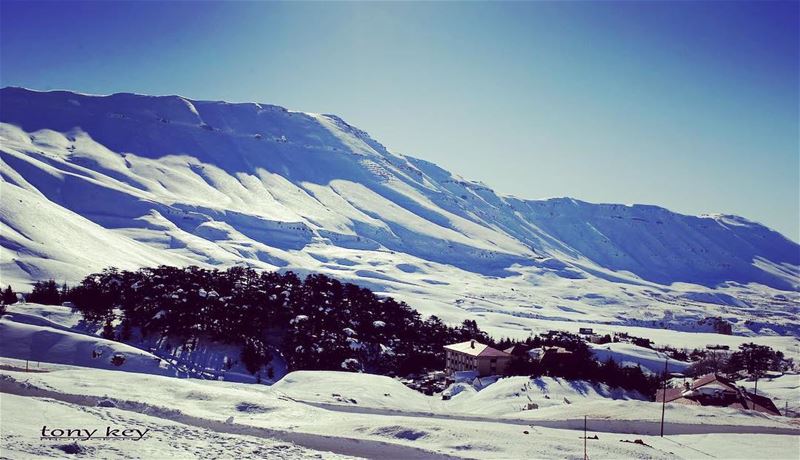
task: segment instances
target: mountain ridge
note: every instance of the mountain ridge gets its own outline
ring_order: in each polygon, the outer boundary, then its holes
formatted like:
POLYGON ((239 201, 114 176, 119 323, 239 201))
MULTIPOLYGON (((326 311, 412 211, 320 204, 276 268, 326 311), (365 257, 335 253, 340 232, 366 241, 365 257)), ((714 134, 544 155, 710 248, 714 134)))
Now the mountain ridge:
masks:
MULTIPOLYGON (((132 97, 163 100, 179 100, 190 105, 190 111, 196 112, 193 103, 249 106, 253 105, 262 108, 268 108, 288 113, 293 113, 325 117, 353 132, 363 139, 375 143, 382 149, 389 151, 382 144, 373 138, 367 132, 348 123, 338 115, 329 113, 321 114, 291 110, 285 107, 272 104, 248 102, 230 102, 222 100, 194 100, 177 94, 165 95, 148 95, 139 93, 121 92, 103 95, 75 92, 63 89, 51 90, 37 90, 24 87, 12 86, 0 88, 0 94, 12 92, 47 94, 61 94, 67 96, 78 96, 90 98, 103 98, 132 97)), ((627 203, 595 202, 583 200, 567 196, 556 196, 536 199, 519 197, 511 194, 498 193, 480 181, 462 179, 459 175, 452 175, 460 179, 462 183, 484 188, 504 199, 525 202, 543 202, 550 201, 575 202, 586 205, 607 206, 645 207, 657 210, 662 210, 688 217, 732 218, 736 220, 743 220, 747 223, 763 227, 779 233, 763 223, 735 214, 709 212, 698 214, 687 214, 674 212, 664 206, 640 203, 627 203)), ((442 168, 426 160, 406 155, 401 155, 415 162, 426 163, 437 168, 442 168)), ((789 238, 781 234, 787 240, 794 242, 789 238)))
MULTIPOLYGON (((94 248, 105 239, 127 248, 116 255, 129 268, 146 263, 227 265, 243 263, 265 269, 323 270, 387 291, 426 292, 448 282, 450 266, 457 275, 512 284, 534 295, 552 285, 592 286, 590 290, 614 304, 626 305, 627 289, 684 290, 683 285, 740 299, 761 295, 795 295, 800 285, 800 246, 766 226, 738 216, 688 216, 653 205, 596 204, 570 198, 529 200, 497 194, 484 184, 463 179, 430 162, 391 151, 367 133, 336 116, 297 112, 269 104, 196 101, 178 96, 148 96, 122 93, 106 96, 82 95, 66 91, 38 92, 17 88, 0 89, 2 151, 4 272, 23 282, 38 275, 74 280, 86 274, 94 248), (42 208, 42 214, 66 227, 82 228, 84 249, 79 254, 63 253, 45 232, 33 228, 33 210, 42 208), (87 258, 86 263, 68 270, 72 258, 87 258)), ((541 303, 560 303, 568 296, 546 294, 541 303)), ((94 258, 110 264, 115 257, 98 256, 94 258)), ((635 293, 633 304, 643 302, 641 291, 635 293)))

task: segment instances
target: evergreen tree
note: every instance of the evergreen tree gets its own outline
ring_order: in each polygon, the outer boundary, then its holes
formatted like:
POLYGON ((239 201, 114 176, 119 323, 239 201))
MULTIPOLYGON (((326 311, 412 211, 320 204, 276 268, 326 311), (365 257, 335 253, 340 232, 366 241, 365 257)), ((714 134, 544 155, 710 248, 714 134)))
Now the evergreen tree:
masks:
POLYGON ((688 370, 689 375, 698 376, 710 373, 720 373, 728 364, 727 354, 719 350, 708 350, 698 359, 694 360, 688 370))
POLYGON ((767 371, 782 360, 782 353, 776 352, 770 347, 751 343, 747 343, 739 346, 739 351, 733 353, 728 364, 735 368, 746 371, 749 376, 755 380, 755 388, 757 389, 758 380, 765 375, 767 371))
POLYGON ((104 324, 104 326, 102 330, 101 336, 106 339, 113 340, 115 336, 113 327, 110 319, 107 319, 104 324))
POLYGON ((6 289, 2 291, 2 304, 9 305, 13 304, 17 302, 17 298, 16 294, 12 289, 10 284, 6 289))
POLYGON ((257 373, 261 368, 263 366, 272 360, 272 356, 267 350, 266 346, 259 340, 251 339, 246 342, 242 348, 241 359, 248 371, 252 374, 257 373))
POLYGON ((39 281, 35 283, 32 291, 26 299, 30 302, 51 305, 60 305, 61 301, 61 295, 58 286, 54 280, 51 279, 46 281, 39 281))

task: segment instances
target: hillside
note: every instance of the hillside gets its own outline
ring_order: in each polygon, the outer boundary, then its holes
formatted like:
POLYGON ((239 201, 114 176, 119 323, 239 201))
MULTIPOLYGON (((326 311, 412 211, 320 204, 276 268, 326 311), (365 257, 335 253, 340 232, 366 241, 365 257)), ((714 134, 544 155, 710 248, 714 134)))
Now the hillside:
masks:
POLYGON ((0 155, 3 198, 0 210, 3 281, 22 288, 33 280, 50 277, 70 282, 111 265, 126 269, 159 264, 213 266, 243 264, 262 269, 325 273, 402 299, 425 314, 436 314, 450 323, 473 317, 492 334, 525 336, 539 328, 576 327, 586 325, 665 327, 690 332, 715 332, 713 317, 725 318, 738 334, 800 334, 800 325, 796 318, 800 247, 775 231, 737 216, 686 216, 653 206, 592 204, 571 199, 527 200, 501 196, 482 184, 462 179, 431 163, 394 152, 336 116, 296 112, 265 104, 194 101, 176 96, 155 97, 130 94, 91 96, 62 91, 38 92, 17 88, 0 89, 0 155))
MULTIPOLYGON (((162 375, 178 375, 175 369, 159 357, 129 345, 78 332, 34 314, 28 314, 15 311, 0 318, 0 348, 4 357, 14 358, 29 361, 34 372, 40 369, 42 363, 54 363, 114 370, 162 375)), ((69 310, 63 307, 49 307, 50 310, 62 308, 69 310)))

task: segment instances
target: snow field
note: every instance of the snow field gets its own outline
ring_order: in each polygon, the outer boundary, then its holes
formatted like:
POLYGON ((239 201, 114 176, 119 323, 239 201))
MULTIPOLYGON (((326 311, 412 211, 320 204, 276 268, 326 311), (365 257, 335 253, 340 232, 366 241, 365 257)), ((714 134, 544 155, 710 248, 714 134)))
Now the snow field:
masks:
MULTIPOLYGON (((581 456, 583 447, 573 423, 582 421, 582 416, 570 421, 574 414, 584 412, 578 402, 568 405, 572 413, 565 414, 562 407, 555 407, 549 417, 539 417, 528 420, 497 418, 460 418, 456 415, 419 414, 396 407, 400 412, 378 409, 369 413, 318 407, 290 399, 281 391, 268 387, 76 368, 54 365, 42 373, 26 373, 7 369, 19 365, 20 361, 3 358, 2 363, 2 397, 12 394, 27 394, 26 399, 40 394, 59 400, 66 400, 83 407, 101 398, 112 401, 118 408, 106 410, 145 413, 156 418, 240 434, 255 433, 302 445, 309 445, 324 438, 332 451, 345 454, 354 448, 351 439, 361 439, 363 443, 389 443, 385 451, 397 454, 446 455, 467 458, 544 458, 581 456)), ((702 408, 684 413, 686 407, 670 407, 669 420, 682 420, 684 435, 661 439, 654 436, 630 433, 623 424, 604 424, 590 447, 593 458, 696 458, 698 450, 711 455, 731 451, 728 446, 719 446, 718 441, 728 436, 729 422, 734 419, 744 434, 738 434, 739 457, 757 454, 760 443, 770 439, 775 458, 791 458, 797 451, 797 431, 779 417, 745 417, 731 413, 709 423, 699 415, 711 413, 702 408), (624 439, 642 439, 651 447, 619 442, 624 439)), ((613 420, 618 413, 627 413, 630 427, 636 428, 637 415, 655 411, 657 404, 629 401, 614 401, 617 414, 600 404, 586 406, 593 424, 604 414, 613 420)), ((365 388, 376 382, 363 375, 348 373, 336 378, 342 383, 349 379, 357 387, 365 388)), ((285 390, 295 382, 307 391, 313 391, 310 385, 315 375, 305 375, 283 386, 285 390)), ((330 392, 324 374, 316 377, 319 394, 330 392)), ((384 391, 394 386, 385 380, 374 392, 384 391)))

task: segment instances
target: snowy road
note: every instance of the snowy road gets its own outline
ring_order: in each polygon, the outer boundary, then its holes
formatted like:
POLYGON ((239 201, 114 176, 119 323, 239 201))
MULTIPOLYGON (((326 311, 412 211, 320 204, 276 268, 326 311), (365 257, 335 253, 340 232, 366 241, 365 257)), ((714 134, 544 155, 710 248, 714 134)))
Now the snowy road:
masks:
POLYGON ((232 423, 228 423, 187 415, 180 411, 161 408, 144 403, 85 395, 67 394, 36 387, 19 382, 7 376, 0 376, 0 392, 24 397, 47 398, 79 406, 96 407, 101 400, 112 400, 118 410, 128 411, 220 433, 249 436, 287 442, 313 450, 357 457, 372 458, 448 460, 467 457, 454 457, 423 449, 385 442, 344 437, 285 431, 232 423))
MULTIPOLYGON (((414 417, 432 419, 430 418, 471 422, 510 424, 535 427, 576 430, 582 431, 584 427, 584 419, 536 419, 504 418, 455 414, 446 414, 426 412, 399 411, 387 409, 340 405, 298 400, 294 401, 323 409, 342 412, 395 417, 414 417)), ((769 426, 705 424, 672 423, 666 422, 665 427, 665 435, 702 434, 723 433, 793 435, 800 436, 800 427, 796 428, 769 426)), ((587 429, 591 432, 649 435, 660 435, 660 423, 644 420, 635 420, 589 419, 587 429)))

